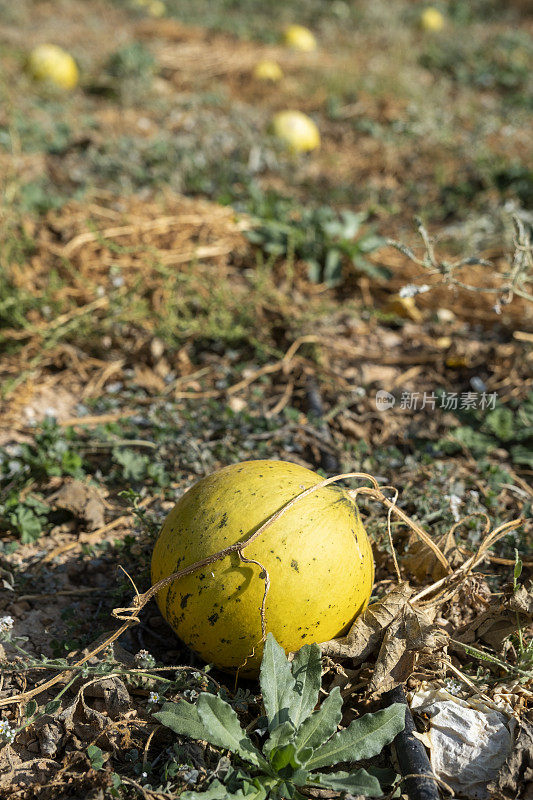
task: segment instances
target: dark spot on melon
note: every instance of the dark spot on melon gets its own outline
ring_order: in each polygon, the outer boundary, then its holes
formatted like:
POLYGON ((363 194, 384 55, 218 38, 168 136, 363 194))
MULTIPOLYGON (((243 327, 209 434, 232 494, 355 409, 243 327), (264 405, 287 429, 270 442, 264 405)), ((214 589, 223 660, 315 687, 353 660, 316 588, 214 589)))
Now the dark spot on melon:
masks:
POLYGON ((219 617, 218 613, 215 612, 207 618, 211 626, 215 625, 219 617))
POLYGON ((187 605, 188 600, 192 595, 192 593, 186 593, 182 598, 180 602, 181 609, 185 609, 187 605))
POLYGON ((299 568, 298 563, 295 559, 292 559, 291 564, 291 568, 295 570, 297 572, 299 572, 299 568))

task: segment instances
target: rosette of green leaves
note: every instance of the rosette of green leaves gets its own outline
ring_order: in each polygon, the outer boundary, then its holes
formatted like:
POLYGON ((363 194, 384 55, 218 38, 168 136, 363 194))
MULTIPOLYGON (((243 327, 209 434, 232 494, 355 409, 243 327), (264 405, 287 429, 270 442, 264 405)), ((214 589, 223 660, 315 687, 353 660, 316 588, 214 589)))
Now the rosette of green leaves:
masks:
MULTIPOLYGON (((350 763, 373 758, 405 727, 405 705, 394 704, 373 714, 367 714, 355 720, 345 729, 337 730, 342 718, 342 699, 339 688, 335 687, 317 709, 321 680, 321 655, 319 645, 305 645, 290 664, 273 635, 268 634, 259 675, 268 729, 268 737, 260 750, 243 729, 233 708, 220 697, 206 692, 201 694, 195 705, 182 700, 177 703, 168 702, 154 715, 157 720, 177 733, 192 739, 203 740, 233 753, 246 763, 246 768, 229 769, 224 784, 215 778, 205 792, 188 791, 180 795, 181 800, 201 798, 208 800, 262 800, 266 797, 304 799, 299 790, 305 786, 331 789, 369 797, 381 797, 383 793, 379 778, 389 771, 357 769, 351 772, 344 771, 324 773, 319 770, 341 763, 350 763)), ((384 776, 389 784, 395 778, 393 774, 384 776)))

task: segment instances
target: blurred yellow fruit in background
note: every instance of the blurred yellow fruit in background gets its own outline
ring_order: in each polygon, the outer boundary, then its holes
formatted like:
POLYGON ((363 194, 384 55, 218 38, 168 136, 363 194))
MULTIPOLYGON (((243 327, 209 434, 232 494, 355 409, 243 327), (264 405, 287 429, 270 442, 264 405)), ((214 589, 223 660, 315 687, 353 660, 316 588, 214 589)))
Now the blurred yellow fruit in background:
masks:
POLYGON ((166 12, 166 6, 162 0, 151 0, 147 6, 147 10, 150 16, 158 18, 164 16, 166 12))
POLYGON ((424 30, 431 31, 441 31, 445 26, 445 20, 440 11, 433 7, 428 7, 421 13, 420 22, 421 26, 424 30))
POLYGON ((283 73, 278 63, 270 60, 264 60, 257 63, 253 71, 253 77, 258 80, 276 82, 283 78, 283 73))
POLYGON ((61 89, 72 89, 78 84, 79 72, 76 63, 71 55, 58 46, 51 44, 41 44, 33 49, 28 60, 28 71, 35 80, 50 83, 61 89))
POLYGON ((167 10, 165 3, 161 0, 132 0, 132 5, 135 7, 144 9, 150 16, 158 18, 164 16, 167 10))
POLYGON ((320 133, 315 123, 305 114, 299 111, 288 111, 279 112, 273 117, 272 124, 272 131, 274 135, 284 142, 292 152, 304 152, 314 150, 320 146, 320 133))
POLYGON ((284 40, 285 44, 293 49, 305 52, 310 52, 316 50, 317 44, 315 37, 311 31, 303 26, 294 24, 286 28, 284 34, 284 40))

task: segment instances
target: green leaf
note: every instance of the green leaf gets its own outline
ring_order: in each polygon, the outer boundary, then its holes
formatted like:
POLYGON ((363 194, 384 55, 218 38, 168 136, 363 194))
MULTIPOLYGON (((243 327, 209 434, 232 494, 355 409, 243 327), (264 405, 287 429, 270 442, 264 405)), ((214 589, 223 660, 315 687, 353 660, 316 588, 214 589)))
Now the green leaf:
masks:
POLYGON ((378 235, 373 234, 369 234, 358 241, 359 248, 362 253, 369 253, 386 245, 386 240, 378 235))
POLYGON ((308 258, 306 263, 308 268, 308 277, 311 282, 317 283, 321 281, 322 268, 319 262, 315 259, 308 258))
POLYGON ((59 709, 61 705, 61 701, 59 700, 53 700, 48 702, 45 706, 44 711, 47 714, 52 714, 59 709))
POLYGON ((380 797, 384 795, 379 781, 376 776, 370 775, 365 769, 359 769, 352 773, 342 772, 327 774, 317 773, 312 776, 313 780, 307 783, 311 786, 320 786, 324 788, 328 788, 338 792, 348 792, 353 795, 362 795, 366 797, 380 797))
POLYGON ((12 528, 18 532, 22 543, 30 543, 38 539, 43 531, 46 520, 44 517, 38 515, 27 505, 20 504, 15 507, 14 511, 9 514, 9 523, 12 528))
MULTIPOLYGON (((331 737, 336 731, 342 717, 342 698, 339 687, 335 687, 321 705, 319 709, 306 719, 298 729, 295 736, 295 743, 297 751, 303 760, 303 751, 308 749, 313 750, 331 737)), ((306 761, 306 766, 310 762, 306 761)))
POLYGON ((245 760, 257 767, 268 768, 267 763, 242 728, 236 713, 230 705, 217 696, 205 692, 200 695, 197 705, 198 714, 208 735, 203 737, 212 744, 221 747, 239 755, 245 760))
POLYGON ((514 437, 513 437, 516 442, 522 442, 527 440, 531 440, 529 450, 533 453, 533 426, 530 425, 526 427, 515 428, 514 437))
POLYGON ((192 791, 185 791, 180 796, 180 800, 195 800, 198 798, 205 798, 205 800, 226 800, 226 798, 231 798, 235 795, 230 794, 225 786, 221 782, 214 778, 207 790, 202 792, 192 791))
POLYGON ((511 448, 511 454, 513 461, 517 464, 523 465, 533 470, 533 449, 530 447, 521 445, 517 445, 511 448))
POLYGON ((394 769, 381 767, 367 766, 366 769, 369 774, 377 778, 381 785, 391 786, 397 782, 400 778, 400 776, 394 769))
POLYGON ((101 749, 95 745, 89 745, 87 749, 87 754, 89 758, 91 765, 92 769, 98 770, 102 769, 104 763, 103 754, 101 749))
MULTIPOLYGON (((115 772, 111 772, 111 778, 113 789, 117 790, 120 786, 124 785, 123 784, 122 780, 119 774, 115 772)), ((115 795, 113 796, 117 796, 119 795, 115 795)))
POLYGON ((291 664, 291 671, 295 681, 295 687, 289 711, 289 718, 297 729, 310 715, 318 702, 321 683, 321 651, 317 644, 303 646, 296 654, 291 664))
POLYGON ((271 763, 274 770, 279 773, 289 767, 288 773, 292 776, 292 775, 299 765, 295 760, 295 748, 293 744, 288 744, 283 747, 279 747, 274 749, 271 754, 271 763))
POLYGON ((269 633, 266 639, 260 671, 260 684, 270 731, 289 720, 289 711, 293 697, 295 682, 290 666, 283 649, 276 641, 273 635, 269 633))
POLYGON ((296 791, 294 786, 291 779, 291 781, 282 781, 277 783, 271 790, 269 796, 270 800, 294 800, 300 796, 296 791))
POLYGON ((323 276, 324 282, 329 286, 334 286, 338 284, 342 277, 342 265, 341 254, 338 249, 332 248, 327 251, 324 267, 323 276))
POLYGON ((237 776, 241 776, 239 782, 241 785, 236 791, 232 791, 225 785, 216 779, 212 781, 207 790, 202 792, 192 791, 187 791, 180 794, 180 800, 201 800, 204 798, 207 800, 266 800, 268 793, 268 789, 259 778, 251 778, 240 771, 237 776))
POLYGON ((335 734, 328 742, 316 749, 306 764, 308 769, 314 769, 343 762, 354 761, 371 758, 380 753, 384 746, 390 743, 405 726, 405 705, 397 703, 373 714, 367 714, 351 723, 349 727, 335 734))
POLYGON ((181 699, 178 703, 165 702, 160 711, 153 714, 153 717, 164 725, 180 735, 188 737, 195 740, 204 740, 209 741, 208 737, 208 733, 198 713, 197 706, 181 699))
POLYGON ((343 236, 347 239, 353 239, 358 232, 362 222, 364 222, 367 216, 366 212, 361 212, 357 213, 349 210, 344 210, 340 212, 343 223, 343 236))
POLYGON ((130 480, 137 482, 143 479, 146 475, 149 460, 147 456, 139 454, 132 450, 126 449, 114 448, 112 452, 113 458, 116 463, 122 466, 122 477, 126 480, 130 480))
POLYGON ((271 733, 268 739, 263 746, 263 754, 271 760, 270 755, 277 749, 281 748, 287 744, 293 739, 295 731, 294 727, 290 721, 286 721, 274 729, 271 733))
POLYGON ((451 453, 461 450, 460 444, 466 447, 476 457, 484 456, 490 450, 497 446, 496 440, 492 437, 474 430, 468 426, 460 426, 451 431, 452 441, 444 440, 440 443, 444 446, 445 451, 451 453))
POLYGON ((33 716, 36 712, 38 708, 38 704, 35 699, 31 699, 26 706, 24 714, 25 718, 27 719, 33 716))
POLYGON ((245 785, 242 789, 230 795, 226 794, 226 798, 229 800, 265 800, 269 794, 268 790, 257 781, 255 781, 245 785))
POLYGON ((388 280, 392 274, 390 270, 383 266, 373 264, 361 255, 357 254, 352 257, 352 265, 358 270, 373 278, 388 280))
POLYGON ((497 436, 501 441, 506 442, 513 438, 514 428, 513 417, 513 413, 508 407, 500 407, 495 409, 486 415, 484 427, 491 433, 497 436))

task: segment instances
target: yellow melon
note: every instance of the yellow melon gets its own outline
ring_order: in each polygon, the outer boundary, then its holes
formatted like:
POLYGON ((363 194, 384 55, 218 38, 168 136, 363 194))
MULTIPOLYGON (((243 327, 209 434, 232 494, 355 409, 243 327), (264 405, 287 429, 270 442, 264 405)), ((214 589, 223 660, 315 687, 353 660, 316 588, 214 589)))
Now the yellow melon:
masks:
POLYGON ((283 78, 283 73, 281 68, 277 62, 270 60, 263 60, 256 64, 253 71, 253 77, 258 80, 273 82, 277 82, 283 78))
MULTIPOLYGON (((355 503, 345 490, 333 484, 319 489, 297 502, 244 549, 244 556, 259 562, 267 571, 270 582, 266 603, 266 628, 287 652, 299 649, 303 644, 324 641, 343 634, 369 601, 374 573, 371 548, 355 503)), ((152 584, 235 543, 244 541, 272 515, 304 490, 322 481, 319 475, 299 465, 281 461, 247 461, 226 467, 202 479, 184 494, 167 517, 155 545, 152 560, 152 584)), ((242 675, 257 676, 262 652, 261 606, 265 585, 261 567, 254 563, 241 563, 237 552, 233 553, 173 582, 159 591, 157 601, 163 615, 180 638, 206 661, 230 672, 239 669, 242 675)))
POLYGON ((51 44, 41 44, 33 49, 29 57, 27 66, 29 72, 35 80, 49 83, 58 88, 68 90, 73 88, 78 84, 79 74, 76 62, 70 54, 58 46, 51 44))
POLYGON ((302 112, 291 110, 287 110, 276 113, 272 119, 271 128, 273 134, 285 144, 288 149, 294 152, 308 152, 320 147, 321 141, 320 134, 317 126, 312 119, 302 112))
POLYGON ((158 18, 165 15, 167 10, 165 3, 161 0, 151 0, 147 5, 147 10, 150 16, 158 18))
POLYGON ((298 50, 304 52, 310 52, 316 50, 317 44, 315 37, 309 29, 300 25, 294 24, 287 27, 284 32, 284 41, 286 45, 295 50, 298 50))
POLYGON ((439 10, 433 7, 428 7, 421 13, 420 20, 420 25, 425 31, 436 32, 441 31, 445 26, 445 18, 439 10))

